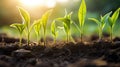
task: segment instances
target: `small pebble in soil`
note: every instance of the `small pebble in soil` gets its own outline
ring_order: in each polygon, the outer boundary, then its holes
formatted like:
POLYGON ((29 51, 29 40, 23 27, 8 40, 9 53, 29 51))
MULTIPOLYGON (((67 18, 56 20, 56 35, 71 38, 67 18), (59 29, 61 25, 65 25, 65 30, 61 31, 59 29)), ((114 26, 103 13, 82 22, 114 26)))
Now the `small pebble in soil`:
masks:
POLYGON ((33 57, 33 56, 30 50, 21 49, 17 49, 19 50, 16 50, 12 52, 12 56, 17 58, 20 59, 30 58, 33 57))

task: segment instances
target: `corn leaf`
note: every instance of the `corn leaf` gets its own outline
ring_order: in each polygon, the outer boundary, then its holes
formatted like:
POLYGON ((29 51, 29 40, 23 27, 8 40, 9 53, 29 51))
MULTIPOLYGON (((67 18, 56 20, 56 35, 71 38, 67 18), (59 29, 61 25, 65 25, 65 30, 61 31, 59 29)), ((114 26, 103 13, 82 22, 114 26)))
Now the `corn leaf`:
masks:
POLYGON ((35 20, 33 24, 34 29, 37 35, 41 34, 40 33, 41 25, 41 20, 35 20))
POLYGON ((23 25, 24 23, 27 27, 28 28, 30 24, 30 16, 28 12, 22 8, 20 7, 18 7, 18 9, 22 18, 23 22, 23 25))
POLYGON ((23 24, 15 23, 13 24, 10 25, 10 26, 15 28, 20 32, 18 33, 22 34, 24 29, 25 29, 25 26, 23 24))
POLYGON ((80 26, 81 28, 84 24, 84 23, 86 15, 87 10, 86 9, 86 5, 85 0, 82 0, 79 10, 78 15, 80 26))
POLYGON ((101 15, 101 23, 103 24, 107 22, 110 15, 111 15, 112 11, 108 13, 103 16, 103 18, 101 15))
POLYGON ((53 10, 48 10, 42 17, 42 24, 44 29, 46 29, 47 22, 50 15, 52 11, 53 10))
POLYGON ((66 33, 68 33, 70 30, 70 26, 72 22, 71 19, 72 12, 68 14, 67 13, 66 9, 65 12, 65 16, 61 18, 57 18, 57 20, 58 20, 62 22, 63 22, 64 28, 66 33))
POLYGON ((118 9, 113 13, 112 17, 113 23, 115 23, 119 16, 120 8, 118 9))
POLYGON ((97 23, 99 26, 100 22, 100 21, 94 18, 88 18, 88 19, 93 21, 97 23))
POLYGON ((51 25, 51 30, 53 35, 56 36, 56 28, 55 21, 53 21, 51 25))

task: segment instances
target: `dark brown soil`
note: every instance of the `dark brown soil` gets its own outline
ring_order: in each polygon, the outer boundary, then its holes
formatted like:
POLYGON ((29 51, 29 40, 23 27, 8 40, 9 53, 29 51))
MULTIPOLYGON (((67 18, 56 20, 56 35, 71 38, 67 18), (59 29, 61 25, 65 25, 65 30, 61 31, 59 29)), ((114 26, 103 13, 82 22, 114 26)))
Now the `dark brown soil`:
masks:
MULTIPOLYGON (((14 38, 4 37, 4 41, 2 40, 3 36, 0 36, 0 67, 120 67, 120 38, 118 37, 115 38, 113 43, 106 41, 96 42, 98 41, 92 41, 97 39, 97 35, 96 38, 92 37, 90 38, 92 39, 91 42, 79 43, 80 42, 75 43, 69 42, 71 43, 67 43, 57 42, 58 43, 54 45, 56 46, 49 47, 45 47, 40 45, 38 46, 37 47, 36 43, 32 43, 31 42, 32 46, 28 46, 25 44, 21 47, 18 46, 19 43, 18 42, 19 40, 14 38)), ((27 41, 23 40, 24 43, 27 41)), ((47 44, 48 45, 51 43, 47 44)))

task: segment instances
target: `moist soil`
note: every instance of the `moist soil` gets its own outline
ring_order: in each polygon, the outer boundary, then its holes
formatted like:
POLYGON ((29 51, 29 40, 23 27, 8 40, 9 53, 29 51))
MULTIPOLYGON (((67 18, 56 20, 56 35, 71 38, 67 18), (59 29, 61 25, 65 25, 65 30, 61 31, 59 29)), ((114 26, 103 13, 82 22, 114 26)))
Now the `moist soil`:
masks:
MULTIPOLYGON (((18 44, 19 39, 11 38, 5 35, 1 34, 0 37, 0 67, 120 67, 120 38, 118 37, 116 37, 113 41, 113 43, 110 42, 104 38, 103 40, 98 42, 96 40, 99 38, 96 36, 91 36, 90 41, 88 42, 84 42, 82 43, 78 42, 74 43, 72 42, 66 43, 62 41, 61 42, 57 41, 57 43, 53 45, 53 43, 50 41, 47 42, 47 45, 51 45, 53 46, 45 46, 47 47, 40 45, 35 44, 37 43, 30 43, 31 46, 26 45, 26 40, 23 39, 22 42, 23 42, 23 46, 19 47, 18 44)), ((78 38, 77 40, 79 40, 78 38)))

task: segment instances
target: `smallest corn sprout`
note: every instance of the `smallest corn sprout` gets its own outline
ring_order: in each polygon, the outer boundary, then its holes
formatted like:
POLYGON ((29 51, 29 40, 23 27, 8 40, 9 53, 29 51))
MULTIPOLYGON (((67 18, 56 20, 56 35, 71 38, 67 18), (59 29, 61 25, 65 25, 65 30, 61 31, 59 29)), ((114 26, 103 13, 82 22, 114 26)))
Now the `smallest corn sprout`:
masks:
POLYGON ((22 46, 22 35, 25 28, 26 27, 22 24, 16 23, 9 25, 14 28, 16 28, 16 31, 17 29, 20 35, 19 44, 19 46, 22 46))
POLYGON ((113 13, 112 17, 110 17, 109 16, 108 21, 110 28, 110 39, 112 43, 113 41, 112 42, 113 36, 113 29, 117 20, 119 16, 120 10, 120 8, 118 9, 113 13))
POLYGON ((57 18, 57 20, 63 22, 64 30, 66 34, 67 38, 67 44, 70 40, 71 34, 70 28, 71 28, 72 21, 71 18, 72 12, 68 14, 67 13, 66 9, 65 11, 65 16, 61 18, 57 18))
POLYGON ((55 20, 54 20, 51 25, 51 31, 54 38, 54 43, 56 43, 56 39, 58 34, 58 30, 57 32, 56 27, 55 20))
POLYGON ((36 34, 38 44, 40 44, 40 36, 41 24, 41 19, 37 20, 35 20, 32 26, 33 27, 36 34))
POLYGON ((99 34, 99 41, 103 40, 102 39, 102 35, 103 29, 106 23, 108 18, 112 12, 107 13, 106 15, 102 16, 101 17, 100 21, 94 18, 89 18, 89 20, 91 20, 97 23, 98 24, 99 34))

